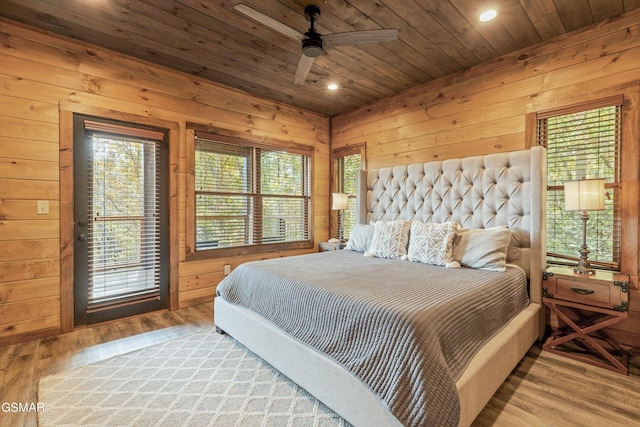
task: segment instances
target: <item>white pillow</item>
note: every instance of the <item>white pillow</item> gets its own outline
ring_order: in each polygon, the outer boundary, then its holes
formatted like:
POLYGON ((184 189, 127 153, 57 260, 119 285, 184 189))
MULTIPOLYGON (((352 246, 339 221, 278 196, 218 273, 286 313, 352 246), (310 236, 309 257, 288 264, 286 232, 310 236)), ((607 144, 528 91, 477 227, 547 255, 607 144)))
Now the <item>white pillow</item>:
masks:
POLYGON ((419 221, 414 221, 411 226, 409 247, 408 252, 408 259, 411 261, 443 266, 450 268, 458 268, 461 266, 452 258, 452 248, 455 231, 459 228, 459 224, 454 222, 436 223, 426 223, 419 221))
POLYGON ((365 256, 372 256, 380 258, 395 259, 401 259, 407 255, 407 248, 409 237, 411 222, 406 220, 398 220, 394 221, 378 221, 373 225, 374 231, 369 252, 365 252, 365 256))
POLYGON ((505 227, 495 227, 484 229, 464 229, 458 230, 454 239, 453 250, 453 259, 459 262, 462 266, 484 270, 497 271, 506 271, 506 262, 507 250, 511 236, 511 231, 505 227))
POLYGON ((350 237, 344 250, 358 251, 356 252, 365 252, 369 251, 371 244, 374 232, 374 225, 356 224, 354 228, 351 233, 350 237))

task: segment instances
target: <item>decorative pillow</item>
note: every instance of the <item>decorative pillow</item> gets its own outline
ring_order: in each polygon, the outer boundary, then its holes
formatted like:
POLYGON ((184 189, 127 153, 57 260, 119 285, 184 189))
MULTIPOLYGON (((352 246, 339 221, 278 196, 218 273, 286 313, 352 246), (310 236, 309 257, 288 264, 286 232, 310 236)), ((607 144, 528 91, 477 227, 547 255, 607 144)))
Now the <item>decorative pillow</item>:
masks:
POLYGON ((497 271, 505 271, 507 251, 512 232, 507 227, 495 227, 484 229, 462 229, 457 232, 454 239, 453 250, 453 259, 459 262, 462 266, 484 270, 497 271))
POLYGON ((374 229, 371 245, 369 251, 365 253, 365 256, 372 256, 380 258, 395 259, 401 259, 407 255, 407 248, 409 237, 411 222, 406 220, 398 220, 396 221, 378 221, 373 225, 374 229))
POLYGON ((452 258, 452 248, 455 231, 459 228, 459 224, 454 222, 436 223, 426 223, 419 221, 414 221, 411 225, 408 258, 411 261, 443 266, 450 268, 458 268, 461 266, 452 258))
POLYGON ((528 246, 528 240, 524 240, 527 236, 522 237, 522 236, 512 230, 507 252, 506 263, 516 265, 524 270, 527 277, 530 277, 530 249, 528 246))
POLYGON ((350 237, 344 250, 348 250, 360 252, 365 252, 369 251, 371 244, 374 232, 374 226, 372 225, 356 224, 354 228, 351 233, 350 237))

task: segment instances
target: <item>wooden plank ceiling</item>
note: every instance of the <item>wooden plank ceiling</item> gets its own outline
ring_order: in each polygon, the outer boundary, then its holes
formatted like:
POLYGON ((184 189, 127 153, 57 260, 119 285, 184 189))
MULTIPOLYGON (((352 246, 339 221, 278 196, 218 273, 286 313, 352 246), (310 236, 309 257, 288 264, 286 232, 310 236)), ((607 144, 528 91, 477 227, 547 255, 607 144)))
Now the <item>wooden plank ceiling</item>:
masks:
POLYGON ((639 0, 298 0, 0 0, 0 15, 21 22, 107 48, 267 98, 330 116, 347 111, 429 81, 455 73, 569 32, 585 28, 639 7, 639 0), (390 42, 355 46, 332 46, 316 59, 304 85, 294 85, 293 79, 301 52, 301 43, 255 21, 233 8, 240 1, 302 33, 308 30, 309 24, 304 15, 304 7, 309 4, 320 5, 321 13, 315 28, 321 34, 384 28, 398 28, 398 39, 390 42), (499 13, 495 20, 483 24, 478 18, 481 11, 492 4, 499 13), (328 82, 338 83, 339 91, 327 91, 328 82))

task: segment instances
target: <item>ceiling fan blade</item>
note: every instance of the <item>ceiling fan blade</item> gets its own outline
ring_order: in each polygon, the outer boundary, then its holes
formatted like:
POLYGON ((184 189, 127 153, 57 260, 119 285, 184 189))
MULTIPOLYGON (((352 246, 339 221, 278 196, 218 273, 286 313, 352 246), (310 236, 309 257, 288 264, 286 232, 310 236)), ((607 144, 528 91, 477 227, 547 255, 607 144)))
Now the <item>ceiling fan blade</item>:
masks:
POLYGON ((304 39, 304 35, 298 31, 290 27, 247 5, 242 3, 234 5, 234 9, 260 23, 282 34, 295 40, 301 41, 304 39))
POLYGON ((294 84, 304 84, 307 76, 314 61, 314 57, 309 57, 303 54, 301 56, 296 69, 294 80, 294 84))
POLYGON ((348 45, 347 44, 355 45, 386 42, 396 40, 398 37, 398 29, 376 29, 374 30, 365 30, 349 32, 329 34, 323 36, 324 46, 348 45))

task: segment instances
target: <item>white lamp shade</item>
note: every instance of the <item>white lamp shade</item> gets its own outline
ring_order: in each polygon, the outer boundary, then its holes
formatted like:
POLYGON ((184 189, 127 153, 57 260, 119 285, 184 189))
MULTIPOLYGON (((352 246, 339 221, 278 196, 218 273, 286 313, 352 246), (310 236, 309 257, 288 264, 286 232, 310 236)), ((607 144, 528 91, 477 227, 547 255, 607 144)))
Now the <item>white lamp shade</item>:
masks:
POLYGON ((332 193, 332 210, 344 210, 348 209, 348 205, 349 195, 345 193, 332 193))
POLYGON ((605 210, 604 189, 604 179, 584 179, 575 181, 568 181, 564 183, 565 211, 578 211, 601 210, 605 210))

